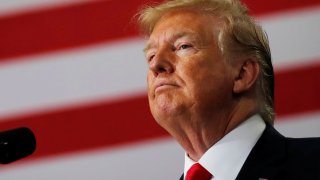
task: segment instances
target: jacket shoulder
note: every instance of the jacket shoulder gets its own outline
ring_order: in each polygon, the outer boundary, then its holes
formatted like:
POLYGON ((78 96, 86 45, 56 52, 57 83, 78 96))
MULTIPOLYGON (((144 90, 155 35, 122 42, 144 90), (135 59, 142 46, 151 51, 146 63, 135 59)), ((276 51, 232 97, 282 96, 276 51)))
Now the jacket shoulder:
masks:
POLYGON ((288 157, 288 160, 293 159, 290 161, 299 161, 302 165, 306 166, 307 165, 317 164, 318 169, 320 169, 320 138, 286 138, 286 149, 288 157))
POLYGON ((259 179, 259 178, 279 180, 288 179, 320 179, 320 138, 287 138, 282 135, 270 125, 267 124, 266 128, 262 135, 250 153, 237 178, 239 180, 244 180, 259 179))

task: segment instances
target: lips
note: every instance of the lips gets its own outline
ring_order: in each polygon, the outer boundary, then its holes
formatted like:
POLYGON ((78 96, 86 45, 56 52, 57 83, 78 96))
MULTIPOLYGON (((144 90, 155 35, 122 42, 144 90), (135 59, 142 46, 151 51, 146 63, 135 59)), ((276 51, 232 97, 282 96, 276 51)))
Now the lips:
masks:
POLYGON ((161 90, 167 89, 168 88, 172 88, 177 87, 179 86, 175 83, 170 81, 164 80, 159 81, 155 82, 154 87, 154 91, 155 93, 161 90))

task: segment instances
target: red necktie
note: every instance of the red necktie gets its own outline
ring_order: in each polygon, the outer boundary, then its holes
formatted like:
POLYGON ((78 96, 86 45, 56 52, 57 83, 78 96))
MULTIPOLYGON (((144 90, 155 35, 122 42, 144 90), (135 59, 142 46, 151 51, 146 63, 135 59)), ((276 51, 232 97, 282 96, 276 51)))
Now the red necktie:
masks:
POLYGON ((212 178, 212 174, 204 168, 198 163, 195 163, 188 171, 186 175, 186 180, 210 180, 212 178))

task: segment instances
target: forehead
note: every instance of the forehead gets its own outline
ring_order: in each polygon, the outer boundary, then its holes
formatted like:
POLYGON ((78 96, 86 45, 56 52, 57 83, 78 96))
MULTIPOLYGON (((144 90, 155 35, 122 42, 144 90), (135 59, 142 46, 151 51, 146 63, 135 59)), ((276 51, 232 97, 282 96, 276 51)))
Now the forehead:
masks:
POLYGON ((162 39, 169 40, 174 40, 178 38, 186 36, 191 37, 197 40, 206 40, 214 38, 214 35, 219 25, 217 18, 212 15, 205 14, 197 12, 193 10, 177 10, 168 12, 162 16, 156 24, 149 38, 148 45, 156 42, 162 39))

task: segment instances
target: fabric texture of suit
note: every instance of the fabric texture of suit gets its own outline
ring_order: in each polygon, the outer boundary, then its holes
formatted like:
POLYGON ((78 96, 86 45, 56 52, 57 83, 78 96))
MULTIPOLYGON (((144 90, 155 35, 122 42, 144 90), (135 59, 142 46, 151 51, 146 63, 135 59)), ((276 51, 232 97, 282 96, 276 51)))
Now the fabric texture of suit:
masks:
MULTIPOLYGON (((266 128, 256 144, 251 151, 240 171, 236 179, 239 180, 260 180, 264 179, 273 180, 320 180, 320 138, 287 138, 283 136, 270 125, 267 124, 266 128)), ((180 179, 183 180, 183 174, 180 179)))

